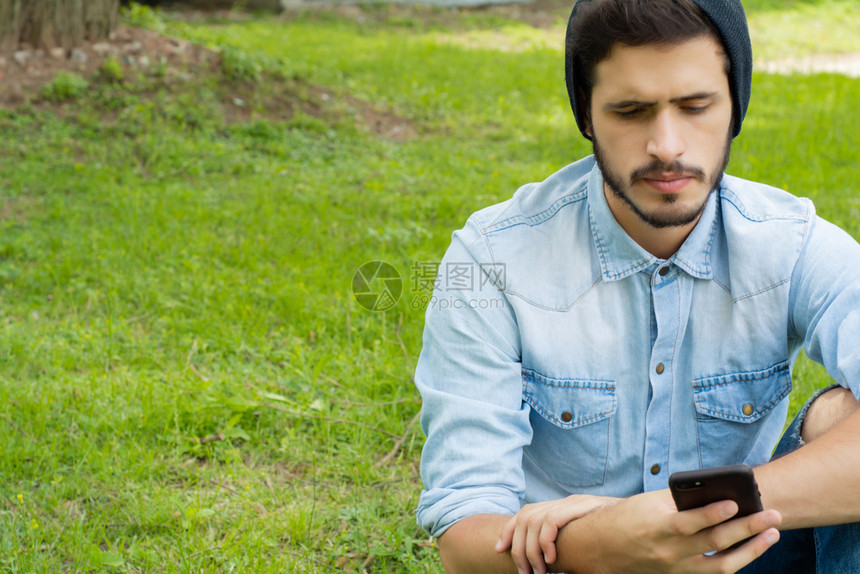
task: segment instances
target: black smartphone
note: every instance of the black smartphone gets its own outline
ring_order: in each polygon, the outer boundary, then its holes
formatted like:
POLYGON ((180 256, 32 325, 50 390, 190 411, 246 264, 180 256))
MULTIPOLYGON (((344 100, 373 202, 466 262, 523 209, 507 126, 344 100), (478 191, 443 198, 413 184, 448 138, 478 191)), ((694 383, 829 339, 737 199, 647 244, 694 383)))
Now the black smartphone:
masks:
POLYGON ((749 515, 763 510, 759 492, 752 468, 746 464, 710 468, 674 473, 669 478, 669 488, 679 511, 696 508, 724 500, 733 500, 738 504, 739 510, 735 518, 749 515))

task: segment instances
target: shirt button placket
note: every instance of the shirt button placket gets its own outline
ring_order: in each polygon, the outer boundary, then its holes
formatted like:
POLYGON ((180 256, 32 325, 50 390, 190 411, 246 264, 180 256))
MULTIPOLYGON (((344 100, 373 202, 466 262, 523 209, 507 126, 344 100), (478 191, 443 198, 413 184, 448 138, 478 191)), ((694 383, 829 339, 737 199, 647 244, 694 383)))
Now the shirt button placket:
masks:
POLYGON ((644 461, 649 461, 642 471, 645 490, 653 490, 667 487, 665 476, 670 462, 669 439, 672 430, 671 413, 674 374, 672 370, 676 343, 680 326, 679 302, 681 298, 679 279, 671 274, 671 264, 664 263, 653 271, 651 286, 653 317, 656 323, 655 337, 652 344, 652 358, 650 376, 651 396, 646 416, 646 435, 644 461))

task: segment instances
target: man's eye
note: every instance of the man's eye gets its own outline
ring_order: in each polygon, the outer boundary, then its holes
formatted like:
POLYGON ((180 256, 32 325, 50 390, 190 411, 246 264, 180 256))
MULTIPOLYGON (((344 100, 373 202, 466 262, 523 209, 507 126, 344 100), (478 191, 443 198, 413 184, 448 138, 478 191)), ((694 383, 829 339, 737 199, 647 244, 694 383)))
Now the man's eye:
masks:
POLYGON ((705 112, 709 109, 710 105, 698 105, 696 106, 686 106, 682 109, 688 113, 693 114, 701 114, 705 112))
POLYGON ((618 115, 623 118, 632 118, 640 115, 644 112, 644 108, 627 108, 623 109, 617 110, 618 115))

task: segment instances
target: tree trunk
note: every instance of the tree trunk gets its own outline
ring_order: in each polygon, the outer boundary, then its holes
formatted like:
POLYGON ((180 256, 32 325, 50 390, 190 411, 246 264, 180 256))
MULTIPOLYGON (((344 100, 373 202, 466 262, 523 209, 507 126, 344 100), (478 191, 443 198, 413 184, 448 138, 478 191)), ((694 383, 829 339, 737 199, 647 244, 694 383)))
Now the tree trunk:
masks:
POLYGON ((117 24, 119 0, 0 0, 0 52, 8 53, 21 47, 49 49, 59 47, 72 48, 86 41, 106 39, 117 24))

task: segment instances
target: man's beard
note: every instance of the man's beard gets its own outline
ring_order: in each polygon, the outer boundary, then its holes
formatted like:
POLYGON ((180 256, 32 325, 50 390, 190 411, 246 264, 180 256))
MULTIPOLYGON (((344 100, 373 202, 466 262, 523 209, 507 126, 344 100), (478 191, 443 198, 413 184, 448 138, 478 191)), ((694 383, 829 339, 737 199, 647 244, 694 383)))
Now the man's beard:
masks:
MULTIPOLYGON (((602 173, 605 182, 614 195, 628 206, 640 220, 655 228, 680 227, 695 222, 705 209, 710 195, 717 187, 723 176, 724 171, 729 161, 732 138, 729 133, 725 144, 723 156, 708 178, 704 170, 698 167, 686 165, 678 160, 667 164, 656 158, 646 165, 633 171, 630 177, 629 186, 625 187, 622 182, 623 177, 612 169, 596 137, 592 140, 595 159, 602 173), (657 177, 666 172, 677 174, 692 178, 699 182, 705 182, 707 178, 710 192, 699 205, 684 211, 669 209, 656 209, 650 212, 645 211, 634 203, 626 191, 639 180, 646 177, 657 177)), ((664 197, 664 205, 669 206, 676 203, 679 197, 667 193, 664 197)))

